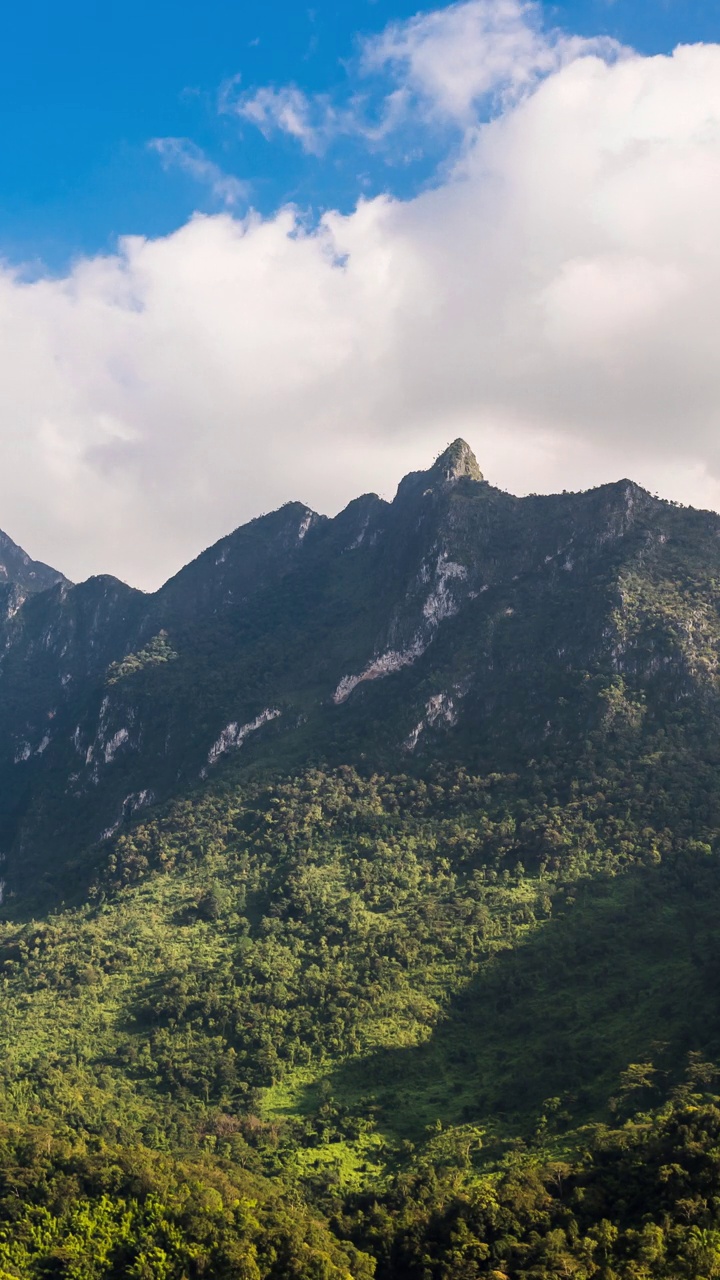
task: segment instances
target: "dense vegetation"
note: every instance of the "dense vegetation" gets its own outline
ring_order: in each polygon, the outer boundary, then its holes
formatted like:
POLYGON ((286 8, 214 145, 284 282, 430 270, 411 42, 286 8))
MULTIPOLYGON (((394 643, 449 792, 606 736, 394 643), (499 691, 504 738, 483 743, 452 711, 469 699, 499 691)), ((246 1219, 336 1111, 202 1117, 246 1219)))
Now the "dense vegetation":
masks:
POLYGON ((32 1128, 0 1130, 0 1277, 65 1276, 93 1280, 111 1276, 153 1280, 206 1275, 222 1280, 296 1277, 300 1280, 342 1280, 350 1274, 363 1280, 373 1275, 373 1263, 348 1242, 340 1243, 321 1220, 294 1201, 288 1203, 269 1182, 207 1161, 173 1161, 140 1147, 61 1141, 47 1130, 32 1128))
MULTIPOLYGON (((620 1128, 590 1127, 578 1134, 577 1155, 566 1160, 520 1151, 509 1155, 495 1175, 468 1176, 470 1144, 435 1139, 411 1171, 396 1176, 382 1195, 351 1196, 327 1207, 329 1222, 310 1210, 297 1195, 218 1160, 171 1160, 142 1148, 63 1142, 43 1129, 0 1130, 0 1275, 4 1277, 72 1277, 82 1280, 128 1277, 151 1280, 209 1276, 222 1280, 319 1280, 396 1280, 464 1280, 475 1277, 576 1277, 580 1280, 638 1280, 711 1277, 720 1275, 720 1098, 706 1092, 718 1072, 696 1056, 672 1100, 660 1110, 637 1114, 620 1128)), ((637 1071, 627 1088, 641 1091, 647 1072, 637 1071)))
POLYGON ((476 1275, 713 1275, 720 1264, 720 1174, 713 1159, 720 1128, 709 1061, 720 1053, 715 991, 720 970, 720 886, 711 755, 703 766, 673 745, 672 725, 658 730, 629 770, 630 716, 619 689, 613 714, 614 751, 600 774, 597 739, 569 782, 565 765, 532 765, 521 774, 481 776, 448 766, 394 776, 314 769, 287 780, 240 782, 231 772, 194 798, 176 802, 116 837, 91 877, 84 903, 37 920, 5 923, 0 934, 3 1144, 0 1156, 0 1259, 8 1276, 365 1276, 470 1277, 476 1275))
MULTIPOLYGON (((354 1204, 342 1223, 378 1259, 378 1280, 393 1277, 454 1280, 486 1275, 493 1277, 563 1277, 639 1280, 684 1277, 712 1277, 720 1274, 720 1221, 718 1159, 720 1116, 717 1098, 706 1099, 687 1085, 663 1111, 639 1115, 615 1131, 597 1126, 582 1132, 580 1154, 573 1160, 541 1160, 524 1154, 508 1159, 498 1177, 463 1181, 461 1153, 454 1168, 437 1171, 431 1164, 399 1180, 382 1202, 354 1204)), ((689 1077, 713 1075, 708 1065, 695 1063, 689 1077)))
POLYGON ((111 663, 107 673, 107 685, 113 685, 119 681, 137 673, 148 667, 156 666, 177 659, 178 655, 169 643, 167 631, 161 630, 144 648, 137 652, 126 655, 122 660, 111 663))

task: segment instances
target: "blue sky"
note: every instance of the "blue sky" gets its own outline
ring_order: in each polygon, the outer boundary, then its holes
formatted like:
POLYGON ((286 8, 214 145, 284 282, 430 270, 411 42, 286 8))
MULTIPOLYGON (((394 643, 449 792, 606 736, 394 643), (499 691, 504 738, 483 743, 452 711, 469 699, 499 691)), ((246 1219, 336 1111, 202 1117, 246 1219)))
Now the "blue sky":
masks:
MULTIPOLYGON (((397 164, 347 143, 318 158, 304 154, 291 139, 265 139, 255 128, 217 111, 220 87, 235 76, 245 91, 261 85, 295 83, 309 94, 342 88, 360 33, 379 32, 389 21, 406 19, 419 10, 411 0, 314 0, 312 7, 285 0, 203 0, 202 4, 164 0, 65 0, 30 0, 4 8, 0 46, 0 110, 3 142, 0 172, 0 252, 6 260, 60 270, 77 255, 111 249, 120 234, 162 235, 180 226, 195 209, 212 212, 222 205, 207 187, 176 167, 164 165, 147 143, 156 137, 188 138, 224 171, 250 183, 249 201, 265 213, 290 200, 316 211, 328 206, 350 209, 359 195, 386 190, 406 196, 427 182, 437 158, 431 145, 410 163, 397 164)), ((668 52, 678 43, 718 39, 720 29, 717 6, 704 0, 568 0, 545 8, 546 21, 582 35, 609 34, 645 53, 668 52)))

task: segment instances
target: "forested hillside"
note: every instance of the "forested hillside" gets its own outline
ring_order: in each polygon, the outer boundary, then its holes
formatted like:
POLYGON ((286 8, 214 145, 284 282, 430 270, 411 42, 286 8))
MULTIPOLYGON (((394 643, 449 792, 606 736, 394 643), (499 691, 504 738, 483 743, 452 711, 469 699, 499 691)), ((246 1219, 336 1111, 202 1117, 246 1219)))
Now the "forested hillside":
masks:
POLYGON ((465 445, 455 445, 427 472, 405 480, 393 505, 367 499, 332 523, 310 519, 299 541, 295 507, 236 533, 152 598, 100 579, 76 589, 52 580, 9 614, 0 677, 4 742, 5 895, 0 933, 0 1277, 169 1277, 468 1280, 478 1277, 708 1277, 720 1274, 720 1042, 720 701, 720 518, 663 504, 625 482, 588 494, 517 500, 487 487, 465 445), (369 531, 376 541, 361 564, 354 555, 369 531))
POLYGON ((484 776, 436 765, 425 778, 315 769, 287 781, 222 784, 116 836, 99 870, 87 862, 87 902, 40 920, 8 922, 2 930, 5 1172, 12 1186, 20 1164, 32 1194, 6 1238, 8 1275, 185 1275, 194 1249, 213 1275, 276 1274, 275 1250, 315 1251, 308 1274, 371 1274, 373 1259, 383 1275, 556 1274, 560 1261, 574 1273, 639 1275, 700 1275, 697 1259, 715 1249, 713 1055, 720 1055, 720 1024, 716 1004, 720 867, 712 844, 716 813, 698 803, 707 775, 691 783, 674 756, 631 777, 620 741, 612 769, 568 782, 553 768, 484 776), (647 1167, 663 1151, 678 1187, 647 1167), (624 1179, 641 1178, 629 1206, 624 1179), (706 1187, 695 1185, 695 1165, 704 1161, 706 1187), (251 1220, 236 1211, 251 1200, 251 1220))

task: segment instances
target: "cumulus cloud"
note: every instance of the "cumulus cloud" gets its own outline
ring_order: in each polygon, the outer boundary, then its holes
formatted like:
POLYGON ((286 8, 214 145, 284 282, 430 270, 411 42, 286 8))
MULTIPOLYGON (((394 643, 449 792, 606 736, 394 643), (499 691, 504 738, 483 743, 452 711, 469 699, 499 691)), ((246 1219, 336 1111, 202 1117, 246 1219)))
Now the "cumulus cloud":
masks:
POLYGON ((126 239, 115 254, 79 262, 65 278, 26 281, 8 269, 0 272, 0 430, 4 451, 0 482, 0 524, 38 555, 74 576, 107 569, 148 587, 237 523, 292 497, 331 512, 364 488, 389 493, 403 470, 427 465, 434 452, 459 433, 469 438, 489 479, 520 492, 587 485, 627 475, 680 500, 720 507, 720 241, 720 45, 681 47, 670 57, 608 59, 584 50, 560 64, 488 122, 467 126, 461 158, 434 188, 406 201, 385 197, 363 202, 349 215, 330 212, 313 228, 290 208, 269 217, 200 216, 164 239, 126 239))

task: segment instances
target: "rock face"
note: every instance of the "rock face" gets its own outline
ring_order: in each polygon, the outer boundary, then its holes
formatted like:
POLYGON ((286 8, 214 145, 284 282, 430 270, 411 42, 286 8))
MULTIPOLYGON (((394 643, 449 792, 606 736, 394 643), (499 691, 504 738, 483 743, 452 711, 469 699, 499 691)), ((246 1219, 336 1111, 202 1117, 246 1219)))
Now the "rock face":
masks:
POLYGON ((67 582, 62 574, 42 563, 33 560, 0 529, 0 618, 11 617, 21 606, 29 595, 43 591, 57 584, 67 582))
POLYGON ((463 439, 457 439, 441 454, 430 470, 430 476, 439 478, 448 483, 453 483, 459 479, 466 477, 480 483, 484 478, 473 452, 469 445, 463 439))
POLYGON ((26 594, 44 590, 58 583, 66 581, 62 574, 42 563, 33 560, 0 529, 0 586, 14 586, 26 594))
POLYGON ((199 557, 151 596, 106 576, 74 586, 46 567, 34 565, 7 539, 0 551, 8 578, 0 622, 0 850, 10 894, 44 878, 63 880, 68 853, 114 832, 143 806, 200 785, 210 769, 296 768, 311 758, 417 768, 439 755, 455 756, 479 767, 511 767, 534 753, 568 751, 591 732, 641 732, 647 717, 673 716, 685 704, 720 729, 720 517, 663 503, 626 480, 583 493, 515 498, 487 484, 467 443, 457 440, 425 471, 405 477, 392 504, 366 494, 330 520, 295 502, 238 529, 199 557))

